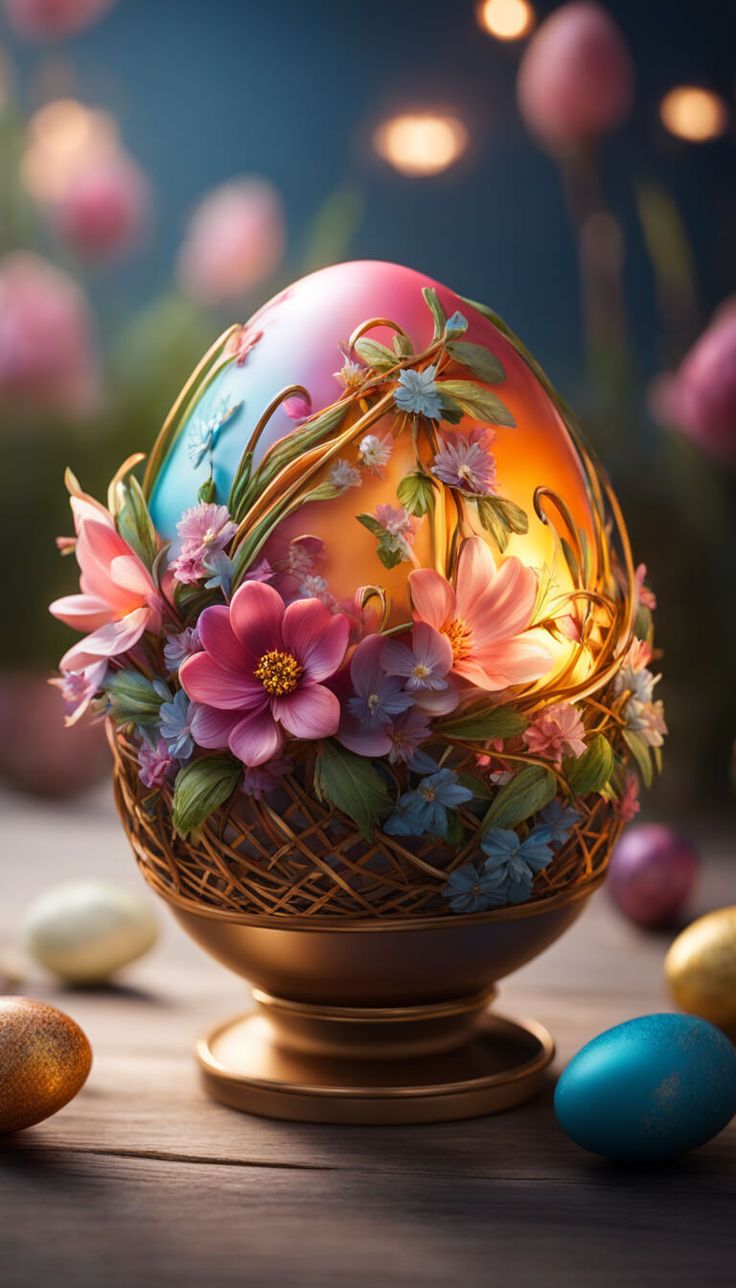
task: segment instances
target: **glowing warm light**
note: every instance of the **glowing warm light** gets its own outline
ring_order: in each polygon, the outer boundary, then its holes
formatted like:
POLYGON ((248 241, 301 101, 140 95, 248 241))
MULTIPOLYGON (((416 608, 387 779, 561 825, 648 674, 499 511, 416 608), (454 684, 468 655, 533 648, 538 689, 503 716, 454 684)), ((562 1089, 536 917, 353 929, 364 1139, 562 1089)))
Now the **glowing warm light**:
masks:
POLYGON ((525 0, 483 0, 478 7, 478 22, 492 36, 502 41, 513 41, 525 37, 534 25, 535 17, 533 6, 525 0))
POLYGON ((81 169, 116 154, 119 149, 119 137, 115 122, 107 113, 90 109, 73 99, 62 99, 47 104, 36 112, 29 124, 26 145, 21 166, 24 184, 31 195, 40 202, 52 202, 60 196, 75 173, 81 169))
POLYGON ((441 173, 455 163, 465 153, 469 140, 468 131, 460 119, 453 115, 438 113, 416 113, 396 116, 382 123, 376 130, 373 137, 374 147, 379 155, 401 173, 413 177, 427 176, 441 173))
POLYGON ((666 128, 675 136, 693 142, 704 142, 724 134, 728 121, 728 109, 723 99, 711 90, 696 86, 679 86, 670 91, 663 99, 660 106, 660 117, 666 128))

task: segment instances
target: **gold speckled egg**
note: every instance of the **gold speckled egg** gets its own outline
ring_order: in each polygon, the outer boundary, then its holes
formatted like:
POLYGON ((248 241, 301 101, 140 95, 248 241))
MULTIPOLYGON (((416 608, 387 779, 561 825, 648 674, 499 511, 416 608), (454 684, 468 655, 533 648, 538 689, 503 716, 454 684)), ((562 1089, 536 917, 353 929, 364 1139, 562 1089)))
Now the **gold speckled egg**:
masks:
POLYGON ((53 1115, 73 1098, 85 1083, 91 1067, 92 1053, 88 1039, 79 1026, 67 1015, 46 1003, 22 997, 0 997, 0 1134, 23 1130, 53 1115))
POLYGON ((683 1010, 700 1016, 727 1030, 736 1030, 736 906, 728 906, 712 912, 696 920, 677 937, 669 949, 665 962, 666 979, 675 1002, 683 1010))

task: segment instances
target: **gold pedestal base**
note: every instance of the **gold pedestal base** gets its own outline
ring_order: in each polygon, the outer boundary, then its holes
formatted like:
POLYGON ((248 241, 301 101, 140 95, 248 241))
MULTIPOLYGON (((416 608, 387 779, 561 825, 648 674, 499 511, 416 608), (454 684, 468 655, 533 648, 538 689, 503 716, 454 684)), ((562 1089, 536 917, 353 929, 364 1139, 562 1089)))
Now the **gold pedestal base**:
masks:
POLYGON ((197 1054, 207 1092, 216 1100, 231 1107, 258 1115, 296 1121, 371 1124, 399 1124, 456 1120, 503 1111, 526 1101, 541 1089, 545 1071, 555 1055, 550 1033, 534 1021, 503 1018, 488 1010, 489 994, 428 1006, 380 1008, 329 1007, 288 1002, 254 990, 258 1010, 220 1025, 198 1041, 197 1054))

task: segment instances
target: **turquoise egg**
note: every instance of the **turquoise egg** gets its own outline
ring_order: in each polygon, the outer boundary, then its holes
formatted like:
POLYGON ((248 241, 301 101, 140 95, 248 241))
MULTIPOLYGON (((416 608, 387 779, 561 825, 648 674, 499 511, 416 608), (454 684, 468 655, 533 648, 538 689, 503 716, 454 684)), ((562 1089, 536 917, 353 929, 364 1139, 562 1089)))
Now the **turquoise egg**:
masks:
POLYGON ((557 1084, 553 1103, 560 1126, 575 1142, 587 1150, 613 1160, 647 1162, 670 1158, 707 1142, 725 1127, 736 1111, 736 1049, 719 1029, 698 1017, 664 1013, 637 1018, 607 1030, 585 1045, 568 1064, 557 1084))

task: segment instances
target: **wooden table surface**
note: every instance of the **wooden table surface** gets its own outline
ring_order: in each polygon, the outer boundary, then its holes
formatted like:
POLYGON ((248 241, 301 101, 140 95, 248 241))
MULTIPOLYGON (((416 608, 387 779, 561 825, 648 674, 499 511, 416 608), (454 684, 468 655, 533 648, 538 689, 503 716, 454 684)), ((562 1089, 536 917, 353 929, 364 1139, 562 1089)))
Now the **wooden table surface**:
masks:
MULTIPOLYGON (((732 1284, 736 1275, 736 1121, 715 1141, 671 1166, 641 1170, 611 1166, 580 1151, 559 1132, 551 1107, 551 1088, 534 1102, 504 1115, 450 1124, 396 1128, 333 1127, 283 1123, 248 1117, 209 1102, 200 1089, 191 1051, 195 1034, 215 1020, 246 1009, 242 984, 200 953, 160 907, 162 934, 158 948, 128 971, 116 989, 65 991, 33 968, 16 991, 48 999, 78 1019, 94 1045, 94 1070, 79 1097, 51 1120, 0 1144, 0 1282, 4 1288, 119 1288, 157 1284, 217 1288, 221 1285, 485 1285, 732 1284)), ((550 1027, 558 1043, 558 1070, 589 1037, 619 1021, 668 1007, 660 972, 668 937, 640 934, 618 917, 602 892, 567 937, 503 985, 499 1009, 534 1016, 550 1027)), ((9 796, 1 798, 3 901, 0 911, 0 959, 8 950, 28 899, 55 881, 93 874, 142 888, 105 789, 77 805, 53 806, 9 796)), ((726 848, 711 844, 697 910, 736 899, 726 848)))

